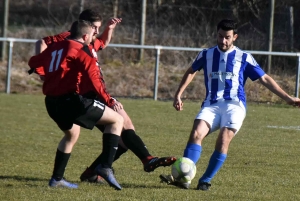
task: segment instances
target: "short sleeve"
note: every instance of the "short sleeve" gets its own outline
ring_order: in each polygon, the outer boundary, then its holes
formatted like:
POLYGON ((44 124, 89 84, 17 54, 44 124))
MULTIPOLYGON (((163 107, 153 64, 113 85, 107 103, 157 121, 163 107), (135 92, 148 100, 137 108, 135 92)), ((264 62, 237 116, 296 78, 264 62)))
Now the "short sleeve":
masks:
POLYGON ((258 79, 264 75, 266 73, 263 70, 253 57, 252 55, 248 54, 247 53, 246 63, 245 72, 246 76, 250 78, 253 82, 254 81, 258 79))
POLYGON ((202 69, 205 63, 206 55, 206 50, 204 50, 200 52, 197 56, 192 65, 192 69, 195 71, 198 71, 202 69))

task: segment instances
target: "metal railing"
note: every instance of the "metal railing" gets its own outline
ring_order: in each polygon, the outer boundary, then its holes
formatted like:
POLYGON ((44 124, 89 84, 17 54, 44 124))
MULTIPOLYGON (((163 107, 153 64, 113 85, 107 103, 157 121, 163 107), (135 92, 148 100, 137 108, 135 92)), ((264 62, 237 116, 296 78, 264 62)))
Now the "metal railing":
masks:
MULTIPOLYGON (((158 78, 159 66, 160 54, 161 50, 169 50, 192 51, 201 51, 205 48, 199 48, 177 47, 171 46, 149 45, 143 45, 123 44, 109 44, 108 47, 126 48, 137 49, 155 49, 156 51, 154 81, 154 86, 153 99, 157 101, 158 85, 158 78)), ((1 38, 0 36, 0 41, 4 41, 9 42, 9 48, 8 52, 9 52, 7 59, 7 64, 6 87, 6 93, 10 94, 10 88, 11 70, 12 62, 13 48, 14 42, 32 43, 36 43, 37 39, 29 39, 7 38, 1 38)), ((300 52, 278 52, 258 51, 246 51, 252 54, 262 55, 283 56, 287 56, 298 57, 298 63, 296 80, 295 89, 295 97, 299 97, 299 84, 300 62, 300 52)))

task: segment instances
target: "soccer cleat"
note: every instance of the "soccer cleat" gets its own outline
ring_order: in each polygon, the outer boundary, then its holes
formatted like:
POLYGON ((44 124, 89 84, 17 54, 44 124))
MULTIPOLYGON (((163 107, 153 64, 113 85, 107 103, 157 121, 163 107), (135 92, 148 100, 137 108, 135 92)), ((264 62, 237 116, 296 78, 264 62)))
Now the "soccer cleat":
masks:
POLYGON ((162 174, 159 176, 161 180, 161 183, 167 183, 169 185, 173 185, 180 188, 187 189, 190 187, 190 183, 183 183, 176 181, 174 177, 171 175, 166 175, 162 174))
POLYGON ((77 184, 71 183, 65 180, 66 179, 62 179, 58 181, 57 181, 53 178, 52 177, 49 181, 49 186, 52 187, 59 187, 64 188, 77 189, 78 187, 78 185, 77 184))
POLYGON ((168 184, 169 185, 175 185, 175 181, 173 176, 171 175, 166 175, 162 174, 159 176, 161 180, 161 183, 165 183, 164 182, 168 184))
POLYGON ((121 190, 122 188, 117 181, 113 173, 113 172, 112 168, 103 168, 100 163, 100 165, 97 166, 96 169, 97 174, 103 178, 104 179, 105 179, 108 184, 113 187, 117 190, 121 190))
POLYGON ((209 190, 209 189, 211 185, 211 184, 207 182, 202 182, 200 180, 197 186, 197 190, 201 190, 205 191, 209 190))
POLYGON ((106 183, 104 179, 100 176, 95 173, 95 171, 94 171, 88 167, 87 167, 85 171, 81 174, 80 179, 82 182, 86 182, 95 183, 102 184, 106 183))
POLYGON ((152 172, 153 171, 157 168, 161 166, 169 166, 173 164, 176 160, 176 158, 174 157, 165 157, 157 158, 159 157, 155 157, 151 159, 148 163, 144 164, 144 171, 148 172, 152 172))

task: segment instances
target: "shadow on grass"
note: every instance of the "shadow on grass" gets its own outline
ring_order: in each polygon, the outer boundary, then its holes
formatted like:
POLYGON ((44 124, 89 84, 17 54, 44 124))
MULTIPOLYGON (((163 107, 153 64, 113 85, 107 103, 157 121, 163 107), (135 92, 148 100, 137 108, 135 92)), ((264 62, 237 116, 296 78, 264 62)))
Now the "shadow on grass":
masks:
MULTIPOLYGON (((169 185, 165 183, 151 184, 137 184, 122 182, 118 183, 121 185, 123 189, 150 189, 148 188, 157 189, 162 189, 167 188, 167 189, 171 187, 178 188, 172 185, 169 185)), ((106 183, 100 183, 102 184, 96 183, 80 182, 76 182, 80 185, 83 184, 85 186, 100 186, 98 187, 105 186, 110 186, 106 183)))
POLYGON ((12 176, 6 175, 8 176, 2 175, 0 175, 0 180, 11 179, 11 180, 22 181, 49 181, 49 179, 44 179, 32 177, 16 176, 12 176))
POLYGON ((122 187, 122 188, 127 189, 125 188, 131 189, 129 188, 140 189, 145 189, 143 188, 148 189, 150 188, 155 189, 161 189, 173 187, 177 188, 175 186, 169 185, 162 183, 160 184, 162 185, 157 184, 159 185, 154 185, 148 184, 150 185, 144 184, 140 184, 124 183, 120 183, 122 187))

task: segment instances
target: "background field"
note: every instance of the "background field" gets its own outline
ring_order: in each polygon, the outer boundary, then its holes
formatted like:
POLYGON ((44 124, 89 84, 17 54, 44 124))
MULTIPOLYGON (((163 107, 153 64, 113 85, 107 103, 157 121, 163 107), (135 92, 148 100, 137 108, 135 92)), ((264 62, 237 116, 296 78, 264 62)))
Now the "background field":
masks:
MULTIPOLYGON (((57 144, 63 135, 48 116, 44 107, 43 96, 39 95, 12 95, 0 94, 0 196, 1 200, 134 200, 265 200, 300 200, 299 142, 299 109, 292 108, 282 105, 265 105, 253 104, 248 106, 248 114, 241 130, 232 142, 228 157, 223 167, 212 182, 212 188, 209 192, 196 191, 197 180, 203 172, 214 148, 215 133, 205 139, 201 159, 197 166, 197 175, 189 190, 180 189, 160 183, 159 174, 170 172, 170 168, 158 168, 155 172, 149 173, 144 172, 140 161, 129 151, 113 164, 118 180, 123 187, 122 191, 116 191, 106 185, 97 185, 78 182, 81 173, 101 151, 101 135, 97 130, 89 131, 83 129, 79 140, 74 149, 65 174, 67 179, 79 183, 80 188, 76 190, 48 188, 47 184, 52 171, 54 156, 57 144)), ((146 100, 121 99, 136 126, 136 130, 145 142, 152 155, 163 156, 173 155, 177 157, 181 157, 194 117, 201 103, 195 102, 186 102, 184 111, 178 113, 171 107, 172 103, 159 101, 146 100)))

